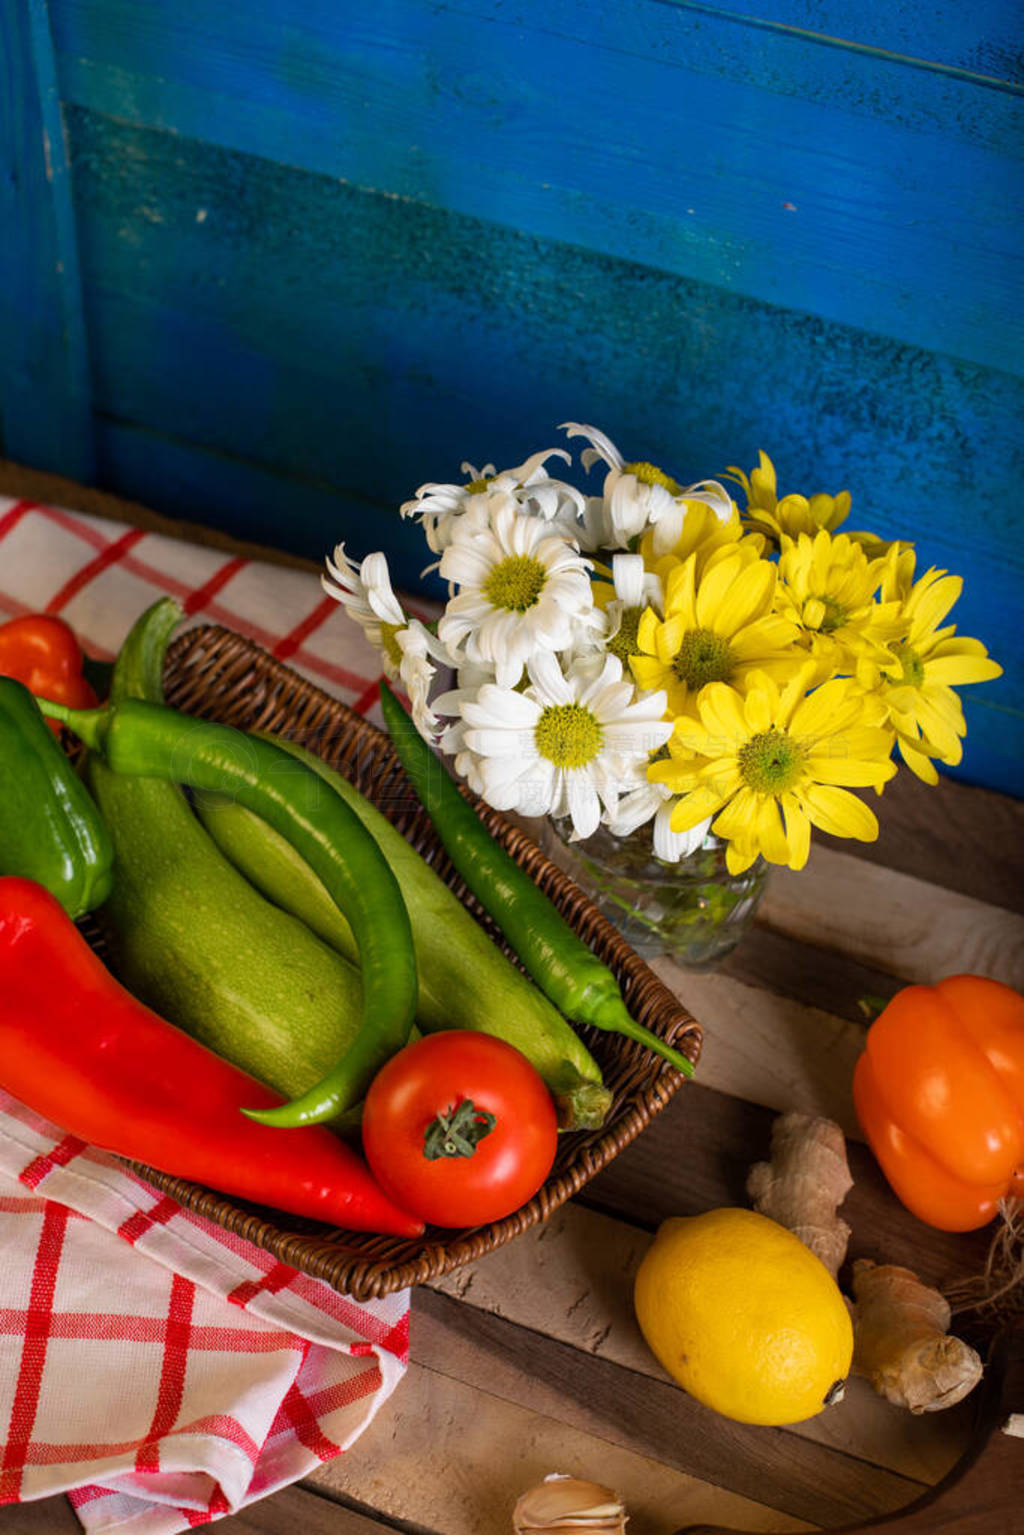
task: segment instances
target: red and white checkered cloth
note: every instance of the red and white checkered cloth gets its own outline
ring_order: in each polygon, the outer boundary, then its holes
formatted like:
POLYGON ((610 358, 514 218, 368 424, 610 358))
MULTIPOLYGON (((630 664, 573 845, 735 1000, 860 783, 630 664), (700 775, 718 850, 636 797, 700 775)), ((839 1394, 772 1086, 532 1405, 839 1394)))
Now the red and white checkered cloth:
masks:
MULTIPOLYGON (((69 622, 89 654, 98 659, 112 659, 136 617, 161 596, 169 594, 181 601, 188 618, 221 624, 250 638, 358 711, 367 715, 376 703, 380 670, 378 654, 366 643, 359 628, 321 588, 315 577, 296 569, 227 555, 221 551, 114 523, 98 517, 0 496, 0 620, 29 612, 59 614, 69 622)), ((371 549, 352 551, 361 556, 371 549)))
MULTIPOLYGON (((407 1366, 409 1291, 362 1305, 274 1260, 266 1252, 181 1209, 109 1156, 70 1137, 0 1092, 0 1505, 67 1491, 86 1530, 171 1535, 235 1510, 297 1479, 353 1443, 397 1384, 407 1366)), ((112 658, 136 617, 165 592, 178 597, 191 619, 217 622, 244 633, 364 714, 377 704, 378 658, 361 633, 308 573, 247 560, 73 512, 0 497, 0 620, 28 612, 61 613, 91 655, 112 658)))

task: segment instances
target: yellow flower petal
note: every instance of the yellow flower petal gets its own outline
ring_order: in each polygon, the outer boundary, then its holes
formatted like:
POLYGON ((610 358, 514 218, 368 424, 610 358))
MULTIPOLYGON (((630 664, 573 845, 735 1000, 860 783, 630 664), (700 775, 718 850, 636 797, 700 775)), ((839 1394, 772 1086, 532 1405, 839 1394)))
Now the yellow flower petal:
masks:
POLYGON ((878 835, 878 822, 872 811, 857 797, 845 789, 828 785, 809 784, 796 791, 798 799, 812 824, 833 835, 865 841, 874 841, 878 835))
POLYGON ((723 807, 713 827, 717 835, 730 839, 750 840, 754 832, 758 805, 758 797, 752 789, 744 786, 723 807))
POLYGON ((933 786, 939 783, 939 775, 934 765, 928 756, 914 748, 911 744, 903 735, 898 735, 897 740, 898 748, 903 759, 907 766, 919 779, 933 786))
POLYGON ((749 738, 750 732, 746 723, 742 696, 725 682, 708 683, 699 693, 698 706, 701 718, 711 741, 715 743, 714 755, 724 755, 737 752, 749 738))
POLYGON ((764 796, 761 800, 756 817, 756 829, 757 841, 763 856, 770 862, 778 864, 788 864, 790 855, 789 847, 777 801, 773 796, 764 796))
MULTIPOLYGON (((891 761, 836 757, 810 756, 806 763, 807 772, 814 781, 825 784, 842 785, 849 787, 877 787, 892 778, 898 769, 891 761)), ((891 751, 892 736, 888 735, 887 741, 891 751)))
POLYGON ((948 653, 934 656, 923 663, 925 682, 956 686, 966 685, 991 680, 1003 674, 1003 668, 989 657, 980 642, 974 642, 979 648, 977 652, 948 653))
POLYGON ((913 646, 937 628, 961 595, 963 582, 959 576, 945 576, 942 572, 930 571, 915 586, 908 604, 911 616, 909 640, 913 646))
POLYGON ((708 763, 704 768, 701 775, 701 780, 718 795, 723 803, 731 796, 739 791, 743 785, 743 777, 735 758, 724 757, 708 763))
POLYGON ((784 793, 779 800, 785 819, 787 837, 790 852, 789 867, 795 870, 802 869, 806 864, 810 852, 811 829, 810 821, 793 793, 784 793))
POLYGON ((936 685, 920 689, 916 700, 915 717, 922 731, 938 748, 944 759, 951 762, 959 761, 962 753, 961 737, 967 732, 960 701, 956 694, 950 689, 936 685))
POLYGON ((653 608, 647 607, 639 620, 637 632, 637 641, 639 649, 650 655, 655 654, 656 641, 657 633, 661 623, 659 616, 653 608))
POLYGON ((748 662, 795 645, 799 637, 797 626, 785 618, 776 614, 758 619, 735 632, 730 638, 730 645, 738 659, 748 662))
POLYGON ((729 841, 726 847, 726 863, 728 872, 733 875, 740 874, 752 865, 758 856, 758 849, 756 844, 745 845, 735 841, 729 841))
POLYGON ((860 693, 852 688, 849 680, 835 678, 824 683, 807 695, 794 711, 790 723, 791 732, 802 739, 812 742, 831 735, 856 719, 860 710, 860 693))
POLYGON ((681 833, 691 829, 710 816, 721 806, 721 799, 706 787, 700 787, 679 799, 673 808, 670 819, 670 827, 673 832, 681 833))
POLYGON ((720 590, 715 590, 712 584, 722 573, 716 570, 704 576, 698 598, 698 618, 701 624, 726 637, 732 636, 767 613, 771 605, 776 578, 776 567, 768 561, 756 560, 740 572, 738 560, 720 568, 730 578, 720 590))
POLYGON ((682 617, 677 615, 666 619, 659 627, 655 637, 655 653, 664 666, 670 666, 681 646, 686 630, 686 625, 682 617))
POLYGON ((656 691, 661 689, 672 675, 661 661, 651 655, 630 655, 629 660, 630 669, 638 686, 645 691, 656 691))
POLYGON ((743 706, 745 721, 751 735, 767 731, 774 722, 772 708, 767 694, 762 689, 751 689, 745 697, 743 706))
POLYGON ((669 572, 665 582, 665 609, 666 617, 682 617, 685 628, 697 627, 694 595, 696 579, 696 556, 691 554, 684 562, 669 572))

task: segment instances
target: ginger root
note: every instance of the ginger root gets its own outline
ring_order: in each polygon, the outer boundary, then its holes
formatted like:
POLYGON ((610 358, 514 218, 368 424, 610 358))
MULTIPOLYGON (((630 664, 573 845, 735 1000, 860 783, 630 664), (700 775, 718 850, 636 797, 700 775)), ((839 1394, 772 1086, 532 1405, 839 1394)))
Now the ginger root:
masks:
MULTIPOLYGON (((859 1259, 853 1265, 853 1302, 847 1301, 854 1325, 853 1373, 866 1377, 884 1398, 917 1414, 950 1407, 967 1395, 982 1377, 982 1363, 977 1353, 961 1340, 948 1334, 952 1311, 946 1298, 906 1268, 859 1259)), ((836 1279, 846 1253, 851 1228, 835 1213, 852 1186, 842 1129, 829 1120, 788 1112, 773 1124, 770 1162, 753 1165, 747 1178, 747 1191, 757 1211, 791 1230, 816 1254, 836 1279)))
POLYGON ((867 1377, 884 1398, 917 1414, 949 1408, 968 1394, 982 1377, 982 1360, 965 1342, 948 1334, 952 1311, 947 1300, 939 1291, 923 1284, 911 1270, 894 1265, 878 1265, 865 1258, 853 1263, 854 1372, 867 1377))
POLYGON ((844 1260, 851 1228, 835 1213, 853 1184, 846 1157, 845 1141, 841 1127, 829 1119, 788 1112, 775 1120, 772 1131, 771 1160, 754 1165, 749 1172, 746 1188, 755 1210, 789 1229, 817 1255, 835 1279, 844 1260))

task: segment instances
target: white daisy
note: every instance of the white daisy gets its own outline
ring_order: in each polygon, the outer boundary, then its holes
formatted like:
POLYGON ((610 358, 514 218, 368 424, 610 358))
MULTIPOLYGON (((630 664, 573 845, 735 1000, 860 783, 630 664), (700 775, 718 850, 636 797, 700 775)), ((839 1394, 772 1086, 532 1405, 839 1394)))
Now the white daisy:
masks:
POLYGON ((430 688, 437 674, 435 660, 447 665, 451 658, 419 620, 411 619, 407 628, 397 632, 394 637, 401 656, 399 676, 409 698, 411 715, 419 733, 433 744, 443 726, 429 701, 430 688))
POLYGON ((596 506, 590 497, 585 510, 581 546, 590 550, 598 548, 628 548, 633 540, 648 528, 665 524, 663 541, 665 549, 671 548, 681 533, 687 500, 700 501, 711 506, 722 521, 727 521, 732 511, 732 503, 727 491, 716 481, 702 481, 685 488, 658 467, 648 462, 626 462, 610 439, 594 427, 574 422, 562 423, 569 437, 584 436, 592 445, 581 453, 581 461, 587 470, 601 460, 608 466, 601 500, 596 506))
POLYGON ((598 642, 619 658, 628 676, 628 656, 639 653, 637 633, 640 620, 649 606, 661 617, 664 612, 664 594, 661 579, 656 573, 647 569, 641 555, 618 552, 613 555, 611 568, 612 582, 610 587, 604 582, 595 582, 595 600, 604 612, 607 624, 598 642))
POLYGON ((630 782, 640 764, 671 735, 672 725, 662 719, 666 701, 663 692, 637 698, 632 682, 623 681, 621 663, 613 656, 606 656, 599 668, 585 657, 564 671, 554 655, 541 651, 528 664, 529 684, 521 693, 511 688, 484 684, 475 700, 462 702, 465 755, 475 759, 471 765, 482 796, 492 807, 532 815, 570 816, 573 824, 573 841, 593 835, 604 812, 613 815, 623 781, 630 782))
POLYGON ((617 837, 626 837, 653 819, 654 824, 652 836, 654 856, 666 862, 676 862, 689 856, 700 847, 710 828, 711 816, 683 833, 674 832, 670 826, 671 816, 678 798, 665 785, 645 782, 625 794, 619 801, 614 813, 606 819, 607 828, 617 837))
POLYGON ((343 542, 335 547, 333 558, 326 558, 327 574, 320 577, 325 591, 343 605, 347 612, 362 628, 367 638, 381 654, 385 673, 391 680, 398 676, 402 655, 396 641, 398 631, 406 628, 410 621, 394 594, 385 555, 381 552, 371 553, 361 562, 353 561, 346 555, 343 542))
POLYGON ((497 472, 491 463, 478 470, 468 462, 461 464, 462 472, 470 477, 468 483, 460 485, 427 483, 419 488, 415 497, 401 505, 400 512, 403 517, 419 516, 429 548, 440 555, 451 542, 455 527, 466 513, 477 511, 477 498, 486 493, 504 492, 512 496, 522 507, 548 520, 557 520, 572 528, 583 511, 585 499, 577 489, 548 475, 544 465, 553 455, 571 463, 571 455, 561 448, 537 452, 517 468, 497 472))
POLYGON ((438 638, 457 659, 494 665, 498 685, 511 688, 518 682, 527 659, 539 650, 559 651, 572 644, 574 620, 589 622, 594 610, 587 560, 581 558, 575 544, 538 517, 524 513, 509 494, 488 492, 479 504, 487 510, 486 522, 457 523, 440 562, 440 574, 459 592, 450 599, 438 625, 438 638))

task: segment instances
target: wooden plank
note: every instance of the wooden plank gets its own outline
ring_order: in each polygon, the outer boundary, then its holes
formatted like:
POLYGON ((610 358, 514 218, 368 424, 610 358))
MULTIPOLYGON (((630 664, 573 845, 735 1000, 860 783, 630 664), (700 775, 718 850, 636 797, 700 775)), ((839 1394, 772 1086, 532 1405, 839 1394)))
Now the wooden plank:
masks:
POLYGON ((781 1112, 786 1109, 824 1114, 838 1122, 847 1135, 858 1134, 850 1086, 854 1066, 863 1048, 863 1026, 784 996, 770 993, 720 973, 685 971, 667 959, 656 959, 651 966, 700 1022, 706 1034, 698 1072, 701 1082, 722 1092, 781 1112))
POLYGON ((886 972, 845 956, 793 939, 758 922, 745 935, 735 950, 717 963, 714 970, 720 975, 788 998, 865 1028, 871 1014, 864 1005, 874 1006, 880 998, 887 1000, 903 985, 899 979, 886 972))
MULTIPOLYGON (((663 1382, 669 1379, 645 1345, 634 1316, 632 1301, 633 1278, 652 1240, 650 1233, 573 1202, 557 1211, 541 1229, 531 1231, 479 1261, 429 1285, 469 1306, 663 1382)), ((884 1401, 864 1380, 850 1380, 843 1402, 788 1431, 849 1453, 869 1462, 931 1486, 946 1473, 965 1447, 972 1414, 972 1403, 951 1412, 917 1417, 884 1401)))
POLYGON ((280 548, 237 538, 213 528, 181 518, 164 516, 148 507, 60 475, 28 467, 0 457, 0 495, 79 511, 136 527, 181 541, 219 549, 234 555, 303 570, 317 578, 320 568, 320 563, 293 555, 280 548))
POLYGON ((8 452, 46 468, 60 468, 79 479, 93 478, 89 372, 69 174, 46 0, 22 0, 0 7, 0 226, 5 230, 0 246, 0 440, 8 452))
MULTIPOLYGON (((800 1106, 784 1099, 777 1107, 762 1106, 710 1088, 702 1080, 688 1083, 637 1139, 587 1185, 576 1200, 589 1208, 650 1231, 670 1215, 691 1215, 712 1207, 747 1204, 745 1185, 751 1163, 769 1156, 772 1123, 777 1112, 800 1106)), ((847 1152, 854 1184, 842 1211, 852 1230, 851 1257, 863 1256, 914 1268, 928 1284, 940 1286, 983 1270, 991 1231, 960 1234, 938 1231, 912 1218, 889 1189, 869 1149, 857 1136, 847 1139, 847 1152)), ((806 1112, 828 1112, 812 1103, 806 1112)))
POLYGON ((125 0, 60 0, 55 10, 64 97, 76 105, 291 165, 605 253, 1010 371, 1020 369, 1020 268, 1010 257, 1020 223, 1013 196, 1020 105, 1014 92, 791 30, 753 28, 734 14, 630 0, 583 11, 570 0, 520 5, 514 17, 492 1, 428 12, 407 0, 339 26, 328 0, 307 5, 300 22, 282 5, 252 11, 233 0, 213 10, 201 0, 138 7, 125 0), (594 98, 619 101, 614 123, 591 110, 594 98), (561 90, 538 88, 537 57, 561 90))
POLYGON ((988 976, 1024 990, 1024 917, 833 849, 815 846, 807 866, 797 873, 783 868, 774 870, 758 917, 773 929, 883 969, 907 981, 933 983, 946 975, 967 972, 988 976))
POLYGON ((7 1505, 0 1513, 0 1525, 5 1535, 81 1535, 81 1525, 64 1497, 54 1497, 23 1504, 7 1505))
MULTIPOLYGON (((282 1490, 252 1505, 244 1511, 218 1520, 216 1527, 226 1535, 294 1535, 295 1530, 304 1535, 375 1535, 397 1529, 391 1521, 349 1508, 314 1489, 297 1485, 282 1490)), ((82 1526, 65 1498, 59 1497, 5 1507, 0 1515, 0 1525, 5 1535, 81 1535, 82 1526)), ((436 1535, 445 1535, 439 1528, 436 1535)))
MULTIPOLYGON (((985 0, 966 9, 956 0, 940 0, 934 5, 925 0, 899 0, 883 7, 867 6, 850 7, 841 0, 744 0, 740 5, 719 4, 700 7, 740 15, 749 24, 756 20, 764 25, 808 30, 824 43, 832 37, 857 46, 897 53, 925 68, 935 66, 959 69, 1009 83, 1024 83, 1020 45, 1020 12, 1012 0, 985 0)), ((685 6, 689 0, 671 0, 685 6)))
MULTIPOLYGON (((784 485, 850 485, 856 520, 920 541, 920 558, 966 572, 968 579, 957 620, 1011 661, 1016 647, 1015 551, 1007 548, 996 508, 1017 482, 1024 390, 942 359, 911 357, 892 344, 821 330, 730 296, 523 237, 196 145, 129 129, 74 111, 69 118, 84 226, 99 405, 116 422, 134 422, 156 434, 137 444, 135 472, 152 476, 130 494, 160 505, 163 439, 225 453, 221 477, 261 464, 294 480, 297 505, 316 488, 355 489, 392 509, 424 478, 449 478, 466 455, 513 462, 555 432, 569 398, 628 445, 690 477, 718 473, 727 462, 755 462, 758 446, 775 452, 784 485), (970 507, 975 529, 968 562, 956 518, 937 511, 917 468, 917 447, 933 389, 944 405, 929 427, 930 467, 950 488, 950 507, 970 507), (856 372, 858 393, 872 400, 871 421, 857 420, 846 398, 821 406, 821 355, 856 372), (486 333, 489 388, 458 337, 486 333), (436 252, 409 282, 409 249, 436 252), (708 381, 697 403, 680 380, 698 376, 708 381), (983 462, 989 494, 979 500, 973 463, 983 462), (883 507, 873 489, 880 474, 890 488, 883 507), (727 381, 715 362, 722 351, 733 359, 727 381), (784 355, 790 360, 782 378, 770 361, 784 355), (965 433, 977 460, 963 457, 965 433)), ((223 486, 197 456, 193 512, 215 521, 223 486)), ((1005 678, 974 693, 1016 707, 1024 702, 1024 685, 1005 678)), ((412 534, 392 517, 388 537, 415 583, 412 534)), ((325 500, 322 533, 305 550, 316 558, 334 530, 325 500)), ((983 771, 975 737, 968 750, 973 774, 983 771)), ((295 537, 279 512, 280 541, 295 537)), ((349 536, 363 544, 353 515, 349 536)), ((110 444, 104 464, 117 469, 110 444)))
POLYGON ((785 1431, 730 1422, 710 1412, 675 1386, 636 1373, 480 1311, 470 1313, 457 1302, 430 1289, 417 1294, 411 1345, 420 1363, 499 1398, 560 1419, 564 1423, 797 1518, 825 1525, 850 1522, 903 1506, 920 1490, 915 1482, 785 1431))
POLYGON ((764 1532, 804 1530, 811 1526, 662 1463, 645 1445, 635 1451, 565 1421, 560 1409, 548 1415, 530 1400, 529 1382, 524 1382, 526 1402, 512 1401, 458 1379, 443 1364, 435 1370, 414 1362, 401 1386, 350 1454, 329 1463, 308 1479, 317 1489, 372 1505, 410 1531, 437 1531, 439 1535, 486 1535, 511 1530, 511 1512, 519 1495, 555 1470, 610 1484, 626 1502, 634 1527, 648 1535, 670 1535, 683 1523, 710 1517, 764 1532))
MULTIPOLYGON (((879 839, 869 844, 815 833, 815 843, 953 890, 1010 911, 1024 913, 1024 802, 942 776, 938 785, 928 786, 903 767, 875 805, 881 829, 879 839)), ((972 744, 969 736, 966 751, 969 763, 972 744)))

